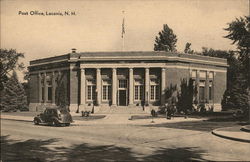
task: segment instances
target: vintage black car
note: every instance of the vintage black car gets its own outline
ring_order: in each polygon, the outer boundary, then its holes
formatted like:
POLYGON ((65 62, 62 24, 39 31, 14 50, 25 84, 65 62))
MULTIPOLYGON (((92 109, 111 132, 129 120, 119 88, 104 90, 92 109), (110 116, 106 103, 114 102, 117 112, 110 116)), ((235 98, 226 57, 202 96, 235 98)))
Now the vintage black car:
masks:
POLYGON ((73 122, 72 117, 68 111, 67 109, 63 109, 58 107, 52 107, 54 108, 47 107, 44 111, 44 112, 40 114, 35 117, 34 118, 34 123, 35 125, 39 125, 40 123, 44 123, 49 124, 53 126, 58 126, 63 125, 68 126, 73 122))

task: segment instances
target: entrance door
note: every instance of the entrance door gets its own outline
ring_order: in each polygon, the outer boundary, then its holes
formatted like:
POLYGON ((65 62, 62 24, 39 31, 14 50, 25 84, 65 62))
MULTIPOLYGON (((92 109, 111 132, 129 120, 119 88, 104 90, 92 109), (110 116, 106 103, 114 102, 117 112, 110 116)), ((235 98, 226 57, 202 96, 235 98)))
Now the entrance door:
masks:
POLYGON ((126 90, 119 90, 119 106, 126 106, 126 90))

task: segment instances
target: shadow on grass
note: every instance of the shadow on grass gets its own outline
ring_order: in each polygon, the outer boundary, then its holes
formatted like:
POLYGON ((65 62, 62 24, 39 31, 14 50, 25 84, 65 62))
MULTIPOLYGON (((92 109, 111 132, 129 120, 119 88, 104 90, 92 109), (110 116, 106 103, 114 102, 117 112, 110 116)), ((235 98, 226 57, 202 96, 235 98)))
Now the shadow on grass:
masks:
POLYGON ((242 125, 242 123, 234 122, 228 122, 230 121, 224 122, 217 122, 206 120, 202 120, 204 121, 190 121, 182 122, 170 123, 166 123, 150 125, 145 125, 145 127, 163 127, 167 128, 182 129, 198 131, 212 132, 211 131, 218 128, 229 127, 242 125))
POLYGON ((41 140, 36 140, 32 139, 24 141, 17 141, 9 139, 9 136, 1 136, 1 159, 3 162, 8 161, 13 161, 30 162, 34 162, 32 161, 39 162, 46 161, 46 158, 53 157, 54 153, 49 149, 45 147, 45 146, 57 141, 57 139, 41 140))
POLYGON ((206 160, 202 158, 202 155, 205 154, 205 151, 199 150, 198 148, 194 147, 183 147, 181 148, 163 148, 159 150, 158 150, 153 154, 144 158, 143 157, 143 161, 204 161, 206 160))
POLYGON ((89 121, 93 120, 102 119, 107 116, 105 115, 99 115, 91 116, 91 115, 87 117, 77 116, 73 116, 73 120, 89 121))
POLYGON ((32 139, 24 141, 16 141, 9 139, 9 136, 1 136, 1 159, 3 162, 8 161, 28 162, 53 161, 186 161, 195 160, 199 161, 204 160, 202 156, 205 152, 196 148, 192 147, 174 148, 162 148, 156 151, 152 154, 148 156, 142 156, 133 152, 130 148, 119 147, 112 145, 98 146, 94 146, 84 143, 77 145, 73 145, 69 147, 53 147, 53 149, 49 149, 48 145, 54 145, 54 142, 58 142, 58 139, 40 140, 36 140, 32 139))

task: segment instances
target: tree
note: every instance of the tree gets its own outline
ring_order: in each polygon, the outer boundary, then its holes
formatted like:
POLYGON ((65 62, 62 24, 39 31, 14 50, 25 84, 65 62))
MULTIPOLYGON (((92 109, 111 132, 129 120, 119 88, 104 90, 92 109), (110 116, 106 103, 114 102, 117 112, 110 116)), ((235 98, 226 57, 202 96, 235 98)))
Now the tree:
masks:
POLYGON ((191 43, 187 42, 185 46, 184 53, 191 54, 195 53, 193 52, 195 51, 191 50, 191 43))
POLYGON ((246 115, 248 110, 250 114, 250 76, 249 72, 250 68, 249 64, 250 62, 250 16, 245 16, 247 17, 240 17, 228 24, 228 27, 224 29, 230 33, 224 37, 230 39, 234 42, 231 43, 237 45, 238 53, 238 59, 240 63, 239 71, 237 76, 236 79, 238 84, 237 84, 239 88, 236 88, 237 95, 233 97, 235 97, 235 104, 239 106, 245 113, 246 115))
POLYGON ((202 46, 202 50, 201 55, 206 56, 214 57, 223 58, 227 59, 229 57, 234 55, 230 55, 228 51, 222 50, 216 50, 211 48, 203 47, 202 46))
MULTIPOLYGON (((237 103, 235 103, 235 96, 239 95, 238 90, 242 89, 240 84, 238 84, 238 79, 240 71, 241 62, 237 59, 237 52, 233 51, 217 50, 211 48, 203 47, 202 46, 202 50, 201 55, 213 57, 225 58, 226 59, 229 66, 227 70, 227 88, 225 92, 224 93, 223 98, 221 103, 222 105, 222 110, 235 109, 239 108, 237 103)), ((236 100, 239 101, 241 100, 236 100)))
POLYGON ((3 88, 3 83, 6 82, 11 75, 11 72, 14 70, 23 70, 24 68, 24 64, 18 62, 20 58, 24 58, 24 55, 25 54, 16 52, 16 50, 12 49, 9 50, 5 49, 0 49, 0 92, 3 88))
POLYGON ((163 25, 163 29, 160 33, 159 31, 159 36, 156 36, 154 47, 154 51, 163 51, 172 52, 176 51, 176 46, 177 38, 175 34, 174 34, 172 29, 166 24, 163 25))
POLYGON ((56 88, 55 97, 56 101, 56 105, 62 107, 62 108, 66 108, 69 104, 68 100, 69 101, 68 93, 67 88, 67 87, 66 83, 62 80, 62 76, 60 79, 58 76, 57 84, 58 86, 56 88))
POLYGON ((9 80, 4 83, 3 82, 4 88, 1 92, 0 106, 1 110, 8 111, 24 110, 28 110, 27 105, 27 97, 25 93, 25 91, 21 83, 19 83, 16 72, 14 71, 12 76, 11 76, 9 80))
POLYGON ((187 112, 192 110, 193 106, 193 104, 194 98, 196 94, 195 93, 196 90, 194 86, 192 78, 191 80, 190 78, 188 82, 186 79, 183 79, 181 82, 180 88, 181 88, 179 93, 178 94, 177 110, 180 112, 183 111, 186 115, 187 113, 187 112))
POLYGON ((236 18, 236 20, 228 24, 229 26, 230 27, 224 29, 230 33, 226 36, 224 37, 233 40, 232 44, 238 45, 237 46, 239 56, 238 57, 239 61, 241 61, 242 65, 242 69, 241 69, 247 79, 248 83, 247 82, 248 86, 250 84, 249 79, 249 70, 250 48, 250 16, 247 16, 243 18, 236 18))

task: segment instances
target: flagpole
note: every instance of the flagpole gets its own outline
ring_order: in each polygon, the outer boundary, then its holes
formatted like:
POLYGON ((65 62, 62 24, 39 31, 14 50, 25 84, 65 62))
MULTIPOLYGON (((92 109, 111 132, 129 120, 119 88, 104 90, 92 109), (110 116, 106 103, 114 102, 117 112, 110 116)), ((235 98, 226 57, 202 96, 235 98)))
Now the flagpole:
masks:
POLYGON ((124 35, 122 38, 122 51, 124 51, 124 41, 125 43, 124 39, 124 35))
POLYGON ((125 20, 124 11, 122 11, 123 16, 122 29, 122 51, 124 51, 125 43, 125 20))

